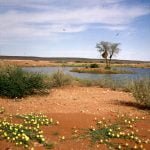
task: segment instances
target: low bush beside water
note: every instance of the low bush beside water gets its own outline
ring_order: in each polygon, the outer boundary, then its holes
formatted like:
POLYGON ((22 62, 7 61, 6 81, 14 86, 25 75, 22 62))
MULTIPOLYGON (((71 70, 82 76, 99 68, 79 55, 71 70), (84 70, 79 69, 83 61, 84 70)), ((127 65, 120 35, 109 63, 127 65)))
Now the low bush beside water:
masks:
POLYGON ((141 79, 134 81, 132 91, 133 95, 138 103, 145 106, 150 107, 150 76, 149 78, 143 79, 141 79))
POLYGON ((90 64, 90 68, 99 68, 99 65, 97 64, 90 64))
POLYGON ((1 68, 0 71, 0 95, 12 98, 21 98, 25 96, 30 95, 35 93, 44 92, 48 87, 47 83, 44 80, 44 76, 40 74, 34 73, 29 73, 24 71, 20 68, 9 66, 10 67, 1 68))
POLYGON ((52 74, 50 78, 50 86, 53 87, 59 87, 71 84, 73 80, 73 77, 69 75, 64 74, 63 71, 58 70, 58 71, 52 74))

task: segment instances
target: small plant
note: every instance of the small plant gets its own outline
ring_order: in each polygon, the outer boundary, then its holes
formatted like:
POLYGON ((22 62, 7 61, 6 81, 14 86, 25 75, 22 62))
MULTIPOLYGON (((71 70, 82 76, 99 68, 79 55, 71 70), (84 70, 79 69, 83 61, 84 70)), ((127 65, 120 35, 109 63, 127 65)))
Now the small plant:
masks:
POLYGON ((69 75, 64 74, 62 71, 58 70, 55 74, 54 72, 50 78, 50 83, 52 87, 59 87, 71 84, 72 80, 72 77, 69 75))
POLYGON ((99 65, 97 64, 90 64, 90 68, 99 68, 99 65))
POLYGON ((49 149, 53 147, 53 144, 49 143, 47 143, 43 135, 43 131, 40 128, 41 126, 50 125, 54 123, 52 119, 48 119, 46 116, 41 114, 37 115, 33 114, 28 114, 30 115, 19 115, 15 117, 19 118, 24 119, 24 122, 19 124, 13 123, 11 123, 5 120, 0 120, 0 137, 3 139, 9 140, 8 141, 13 143, 17 146, 21 146, 25 148, 29 148, 31 145, 32 141, 35 141, 41 144, 46 148, 50 148, 49 149))
POLYGON ((42 75, 34 73, 28 73, 24 71, 20 68, 14 67, 8 67, 0 69, 0 96, 4 96, 12 98, 21 98, 28 95, 34 94, 38 92, 44 92, 48 87, 49 86, 45 83, 44 78, 42 75))
POLYGON ((0 107, 0 114, 3 114, 5 112, 5 108, 4 107, 0 107))
POLYGON ((40 114, 38 115, 34 114, 30 113, 32 114, 20 115, 15 116, 22 119, 24 119, 24 124, 27 125, 34 126, 38 126, 49 125, 54 124, 54 122, 52 118, 48 119, 47 116, 40 114))
POLYGON ((111 67, 109 66, 105 66, 105 70, 111 70, 111 67))
POLYGON ((146 78, 148 79, 140 79, 133 82, 133 84, 132 91, 133 95, 138 103, 147 107, 150 107, 150 78, 146 78))
POLYGON ((137 121, 144 118, 145 117, 140 118, 138 117, 131 118, 126 115, 122 114, 122 116, 119 116, 117 120, 115 122, 107 121, 106 121, 104 117, 101 121, 96 121, 96 127, 91 126, 89 129, 85 129, 85 132, 80 134, 78 130, 78 132, 74 131, 74 137, 82 139, 88 138, 92 143, 93 144, 103 144, 107 146, 109 150, 110 149, 119 150, 119 149, 124 150, 128 150, 137 149, 142 150, 144 142, 145 143, 149 143, 149 140, 140 138, 137 133, 138 131, 134 128, 137 121))

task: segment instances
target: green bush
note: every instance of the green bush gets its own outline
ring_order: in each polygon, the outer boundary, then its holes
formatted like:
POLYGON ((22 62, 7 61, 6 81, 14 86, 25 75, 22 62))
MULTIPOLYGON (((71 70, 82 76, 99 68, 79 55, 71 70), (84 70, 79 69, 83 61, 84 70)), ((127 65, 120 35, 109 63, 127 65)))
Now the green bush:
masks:
POLYGON ((28 73, 24 71, 20 68, 14 67, 5 67, 0 69, 0 96, 4 96, 12 98, 20 98, 29 95, 39 92, 43 92, 44 90, 48 88, 47 84, 46 84, 42 75, 34 73, 28 73))
POLYGON ((62 71, 58 70, 58 71, 52 74, 50 78, 50 83, 51 87, 59 87, 71 84, 73 80, 73 78, 69 75, 64 74, 62 71))
POLYGON ((145 106, 150 107, 150 78, 145 78, 147 79, 140 79, 133 82, 133 84, 132 91, 133 95, 138 103, 145 106))
POLYGON ((99 65, 94 63, 95 64, 90 64, 90 68, 99 68, 99 65))

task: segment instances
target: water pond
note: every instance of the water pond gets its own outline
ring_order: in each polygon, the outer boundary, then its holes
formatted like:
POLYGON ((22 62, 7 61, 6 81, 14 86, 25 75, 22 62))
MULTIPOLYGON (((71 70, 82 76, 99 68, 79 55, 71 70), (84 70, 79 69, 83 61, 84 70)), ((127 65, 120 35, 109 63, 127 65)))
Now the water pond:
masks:
POLYGON ((150 68, 126 68, 128 67, 121 68, 117 67, 120 69, 123 69, 135 72, 134 74, 96 74, 86 73, 82 73, 70 72, 71 69, 72 71, 72 67, 23 67, 23 70, 30 72, 34 72, 46 74, 51 74, 59 70, 63 71, 64 73, 72 75, 74 77, 80 78, 83 79, 93 79, 91 80, 100 79, 113 79, 117 80, 116 79, 120 80, 131 79, 135 79, 139 78, 150 77, 150 68))

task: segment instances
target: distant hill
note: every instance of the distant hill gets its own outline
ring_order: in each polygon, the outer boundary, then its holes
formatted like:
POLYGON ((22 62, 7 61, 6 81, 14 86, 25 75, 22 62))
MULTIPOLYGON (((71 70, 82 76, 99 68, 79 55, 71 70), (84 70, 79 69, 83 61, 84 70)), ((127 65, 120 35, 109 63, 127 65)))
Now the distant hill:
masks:
POLYGON ((98 59, 83 58, 75 58, 61 57, 41 57, 27 56, 0 56, 0 59, 5 59, 20 60, 38 60, 53 61, 89 61, 87 60, 91 61, 92 60, 97 61, 98 59))
MULTIPOLYGON (((84 58, 77 58, 61 57, 42 57, 26 56, 0 56, 0 59, 16 60, 33 60, 38 61, 40 60, 45 61, 49 61, 64 62, 69 62, 71 61, 80 62, 78 63, 83 62, 101 62, 105 61, 102 59, 98 59, 84 58)), ((136 60, 138 61, 134 60, 119 60, 113 59, 112 62, 115 63, 121 64, 124 63, 150 63, 150 61, 140 61, 136 60)))

